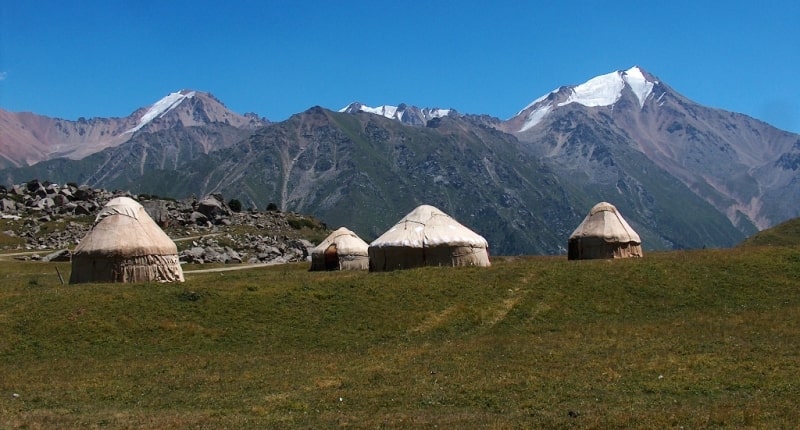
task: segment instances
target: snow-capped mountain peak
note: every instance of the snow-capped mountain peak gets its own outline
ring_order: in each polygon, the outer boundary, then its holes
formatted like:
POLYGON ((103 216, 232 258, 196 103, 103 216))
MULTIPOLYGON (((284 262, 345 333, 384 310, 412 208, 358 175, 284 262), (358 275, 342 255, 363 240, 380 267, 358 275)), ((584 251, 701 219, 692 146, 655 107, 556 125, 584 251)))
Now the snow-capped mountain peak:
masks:
POLYGON ((389 105, 384 105, 376 107, 372 107, 364 105, 358 102, 354 102, 339 110, 339 112, 353 113, 358 112, 365 112, 374 114, 382 116, 393 119, 400 119, 396 118, 398 107, 389 105))
POLYGON ((595 77, 584 83, 573 87, 567 100, 558 104, 558 106, 563 106, 572 103, 577 103, 588 107, 607 106, 616 102, 620 97, 625 84, 620 72, 613 72, 595 77))
POLYGON ((417 125, 423 125, 429 120, 447 116, 455 112, 453 109, 427 108, 420 109, 416 107, 403 104, 398 105, 400 106, 384 105, 376 107, 369 107, 358 102, 354 102, 339 110, 339 112, 350 113, 364 112, 382 116, 388 118, 397 120, 403 123, 417 125))
POLYGON ((638 66, 635 66, 630 69, 622 73, 622 77, 639 100, 640 108, 642 108, 646 100, 652 92, 654 85, 658 83, 657 81, 651 81, 647 79, 642 71, 638 66))
POLYGON ((527 110, 527 117, 518 132, 523 132, 535 126, 550 112, 556 107, 565 106, 575 102, 588 107, 598 107, 614 105, 621 98, 626 87, 630 89, 637 99, 641 108, 652 93, 654 86, 659 82, 647 78, 644 73, 638 66, 634 66, 624 71, 616 71, 595 77, 577 86, 559 88, 535 100, 520 111, 517 115, 524 114, 527 110), (552 95, 565 94, 560 100, 552 95))
POLYGON ((134 127, 126 131, 125 133, 132 133, 137 131, 156 118, 160 117, 167 113, 173 109, 186 99, 194 97, 196 93, 195 91, 182 90, 182 91, 171 93, 150 106, 146 112, 140 117, 138 124, 134 127))
POLYGON ((648 81, 639 67, 635 66, 625 71, 618 71, 595 77, 584 83, 573 88, 570 97, 558 106, 562 106, 574 102, 589 107, 614 105, 621 97, 626 84, 633 92, 639 101, 641 108, 652 91, 655 82, 648 81))

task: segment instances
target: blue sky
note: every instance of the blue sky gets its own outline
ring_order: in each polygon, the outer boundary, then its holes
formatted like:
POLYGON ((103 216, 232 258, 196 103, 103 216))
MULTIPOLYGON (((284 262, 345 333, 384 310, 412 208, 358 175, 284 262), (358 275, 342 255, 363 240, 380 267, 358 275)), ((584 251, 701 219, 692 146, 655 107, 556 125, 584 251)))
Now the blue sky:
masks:
POLYGON ((276 122, 316 105, 336 110, 355 100, 370 106, 405 103, 425 107, 454 108, 463 113, 489 114, 506 120, 536 98, 562 85, 578 84, 602 74, 639 65, 687 97, 704 105, 747 114, 789 131, 800 132, 800 1, 542 1, 349 1, 158 1, 144 0, 62 1, 11 0, 0 2, 0 108, 64 118, 125 116, 181 88, 208 91, 237 113, 254 112, 276 122))

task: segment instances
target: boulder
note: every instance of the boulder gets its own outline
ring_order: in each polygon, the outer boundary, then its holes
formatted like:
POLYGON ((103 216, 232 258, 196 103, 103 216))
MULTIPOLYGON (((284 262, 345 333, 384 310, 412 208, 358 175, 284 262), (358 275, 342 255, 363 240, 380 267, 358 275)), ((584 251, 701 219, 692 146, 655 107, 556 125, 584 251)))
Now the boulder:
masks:
POLYGON ((86 202, 79 202, 76 206, 74 212, 75 215, 91 215, 92 213, 93 205, 90 204, 86 202))
POLYGON ((192 212, 189 217, 189 221, 194 224, 199 225, 205 225, 209 223, 208 217, 204 214, 200 212, 192 212))
POLYGON ((66 195, 62 194, 56 194, 51 197, 51 199, 54 203, 55 206, 62 207, 66 206, 70 202, 69 198, 66 195))
POLYGON ((43 197, 47 196, 47 191, 44 186, 37 180, 33 180, 26 183, 26 188, 27 194, 34 196, 43 197))
POLYGON ((225 247, 225 253, 228 257, 227 262, 230 263, 242 263, 243 260, 241 255, 236 251, 233 249, 229 247, 225 247))
POLYGON ((205 215, 211 220, 214 220, 219 217, 229 216, 231 212, 229 208, 225 205, 224 201, 220 195, 216 194, 212 194, 197 203, 197 211, 205 215))
POLYGON ((17 210, 16 202, 12 200, 7 198, 2 198, 4 199, 0 199, 0 211, 5 212, 13 212, 17 210))
POLYGON ((170 214, 166 202, 162 200, 146 200, 141 203, 150 217, 163 229, 169 225, 170 214))

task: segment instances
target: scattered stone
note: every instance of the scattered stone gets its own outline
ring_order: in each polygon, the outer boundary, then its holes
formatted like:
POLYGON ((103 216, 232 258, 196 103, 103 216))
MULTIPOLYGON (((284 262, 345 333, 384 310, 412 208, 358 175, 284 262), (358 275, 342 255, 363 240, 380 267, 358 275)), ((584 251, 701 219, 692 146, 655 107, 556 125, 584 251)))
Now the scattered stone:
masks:
MULTIPOLYGON (((200 264, 213 262, 230 264, 251 263, 264 263, 273 264, 307 260, 312 243, 307 240, 287 237, 284 232, 293 231, 286 213, 278 211, 261 212, 254 210, 235 212, 230 209, 221 194, 213 194, 198 201, 195 197, 181 200, 159 199, 141 195, 141 202, 153 220, 179 242, 181 237, 200 236, 178 254, 182 263, 200 264), (244 233, 230 233, 229 231, 251 231, 244 233)), ((110 191, 83 186, 51 184, 34 180, 27 183, 6 188, 0 203, 1 218, 15 221, 4 234, 24 238, 25 245, 15 245, 17 249, 36 250, 59 250, 44 257, 32 256, 16 257, 24 260, 63 261, 69 259, 69 250, 78 244, 92 226, 90 221, 111 198, 124 195, 140 200, 138 196, 126 192, 110 191), (62 227, 54 228, 51 220, 55 224, 62 227), (48 223, 45 229, 41 223, 48 223)), ((318 225, 320 229, 326 230, 325 225, 314 221, 312 225, 318 225)), ((294 220, 302 215, 291 214, 294 220)))

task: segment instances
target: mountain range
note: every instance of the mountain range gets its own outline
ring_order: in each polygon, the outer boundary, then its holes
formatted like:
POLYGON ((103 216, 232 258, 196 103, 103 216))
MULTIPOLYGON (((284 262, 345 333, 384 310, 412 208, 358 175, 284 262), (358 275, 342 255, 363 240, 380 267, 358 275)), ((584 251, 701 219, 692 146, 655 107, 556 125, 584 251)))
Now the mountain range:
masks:
POLYGON ((254 114, 237 115, 209 94, 190 90, 173 93, 125 118, 64 120, 27 113, 0 112, 0 177, 7 185, 35 178, 175 197, 220 192, 256 209, 273 203, 281 209, 314 215, 333 227, 346 226, 371 241, 419 203, 435 205, 486 237, 494 254, 563 253, 569 235, 596 201, 611 201, 641 235, 645 249, 676 249, 731 246, 757 231, 800 215, 798 200, 800 193, 800 135, 782 131, 748 116, 695 104, 640 67, 600 75, 580 85, 562 86, 536 99, 507 120, 479 114, 462 114, 452 109, 422 108, 408 105, 371 107, 356 102, 336 111, 316 106, 280 122, 271 122, 254 114))
MULTIPOLYGON (((178 127, 202 127, 210 125, 224 125, 234 129, 251 130, 269 124, 267 120, 252 114, 239 115, 230 111, 218 100, 209 94, 196 91, 184 90, 168 95, 149 107, 141 108, 124 118, 80 118, 76 121, 48 117, 27 112, 15 113, 0 109, 0 168, 28 166, 42 161, 59 158, 78 160, 106 149, 122 145, 140 133, 153 133, 178 127)), ((211 151, 235 142, 219 142, 217 146, 209 142, 199 142, 206 152, 211 151)))

